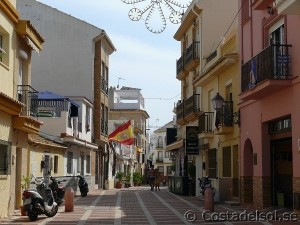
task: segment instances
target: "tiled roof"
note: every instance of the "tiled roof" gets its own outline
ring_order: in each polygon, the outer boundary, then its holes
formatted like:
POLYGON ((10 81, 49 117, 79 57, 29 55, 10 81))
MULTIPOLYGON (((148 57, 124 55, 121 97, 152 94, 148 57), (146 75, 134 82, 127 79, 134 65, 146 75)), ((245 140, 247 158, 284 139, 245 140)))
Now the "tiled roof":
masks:
POLYGON ((33 134, 29 134, 28 137, 28 139, 30 143, 39 144, 46 146, 57 148, 65 149, 68 148, 64 145, 57 143, 56 142, 45 138, 40 136, 41 135, 33 134))

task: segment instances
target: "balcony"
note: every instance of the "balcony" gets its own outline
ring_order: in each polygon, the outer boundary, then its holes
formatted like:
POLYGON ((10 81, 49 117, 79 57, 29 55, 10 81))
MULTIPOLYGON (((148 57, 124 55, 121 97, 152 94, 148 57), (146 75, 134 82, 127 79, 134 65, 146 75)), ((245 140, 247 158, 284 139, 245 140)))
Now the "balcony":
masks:
POLYGON ((212 138, 214 135, 213 130, 214 112, 203 112, 199 117, 198 123, 199 131, 199 138, 212 138))
POLYGON ((108 134, 108 121, 103 119, 101 119, 101 134, 105 135, 106 137, 108 134))
POLYGON ((187 71, 191 71, 195 69, 200 63, 200 57, 199 59, 200 49, 200 42, 196 42, 194 41, 187 49, 185 53, 184 62, 185 68, 187 71))
POLYGON ((21 115, 26 116, 37 116, 38 110, 38 92, 29 85, 18 85, 17 89, 18 97, 18 101, 22 102, 24 105, 22 109, 21 115))
POLYGON ((156 161, 156 163, 163 163, 163 158, 157 158, 156 161))
POLYGON ((101 79, 101 89, 107 96, 108 94, 108 83, 104 78, 103 76, 101 79))
POLYGON ((249 61, 242 66, 241 83, 241 91, 240 98, 244 100, 253 100, 260 99, 291 85, 291 77, 289 66, 290 68, 290 61, 289 49, 292 45, 271 45, 265 49, 249 61))
POLYGON ((21 114, 18 116, 14 116, 13 121, 13 125, 14 129, 20 130, 30 134, 38 134, 40 127, 42 123, 32 118, 37 116, 38 108, 38 92, 35 90, 29 85, 18 85, 17 89, 18 97, 18 101, 23 103, 24 104, 22 107, 21 114))
POLYGON ((278 14, 289 15, 300 15, 300 1, 298 0, 276 0, 275 3, 278 13, 278 14))
POLYGON ((177 124, 183 125, 189 122, 193 121, 197 119, 200 113, 199 99, 199 95, 197 94, 195 94, 185 100, 186 99, 184 99, 177 104, 176 108, 177 124))
POLYGON ((185 70, 184 65, 184 53, 176 62, 176 70, 177 74, 176 77, 178 80, 182 80, 185 79, 188 74, 189 73, 185 70))
POLYGON ((230 133, 232 133, 234 129, 233 110, 233 101, 224 101, 223 106, 221 109, 216 111, 216 117, 215 126, 217 127, 214 132, 215 135, 222 135, 230 133))

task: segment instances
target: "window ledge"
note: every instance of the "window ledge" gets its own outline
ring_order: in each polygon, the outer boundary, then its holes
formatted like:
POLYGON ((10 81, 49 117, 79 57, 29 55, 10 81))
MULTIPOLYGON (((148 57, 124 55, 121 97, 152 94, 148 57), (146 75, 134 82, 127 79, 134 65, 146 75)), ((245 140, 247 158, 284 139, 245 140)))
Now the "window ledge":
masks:
POLYGON ((0 62, 0 65, 4 67, 7 71, 9 71, 9 67, 7 66, 2 62, 0 62))
POLYGON ((0 175, 0 178, 1 180, 8 179, 8 175, 0 175))

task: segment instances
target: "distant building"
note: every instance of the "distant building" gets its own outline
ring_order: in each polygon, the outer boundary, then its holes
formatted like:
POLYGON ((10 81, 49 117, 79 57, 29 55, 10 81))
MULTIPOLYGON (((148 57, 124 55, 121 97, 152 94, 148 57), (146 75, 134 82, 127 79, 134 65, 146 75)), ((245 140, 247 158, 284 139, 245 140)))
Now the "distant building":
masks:
POLYGON ((157 167, 159 171, 163 176, 165 181, 166 180, 167 182, 167 176, 172 174, 171 170, 172 160, 171 154, 170 151, 166 150, 167 142, 167 133, 168 129, 172 129, 176 130, 176 125, 174 121, 169 122, 163 126, 153 131, 153 134, 150 139, 150 144, 151 148, 150 150, 150 154, 153 154, 153 159, 152 163, 156 169, 157 167))
MULTIPOLYGON (((147 168, 146 161, 147 146, 146 123, 149 116, 145 108, 145 102, 143 97, 139 88, 123 87, 121 89, 117 89, 113 87, 110 87, 109 92, 109 121, 117 121, 119 120, 128 121, 130 118, 133 122, 135 137, 135 142, 131 149, 131 156, 133 157, 128 165, 127 171, 132 172, 137 172, 144 175, 147 168)), ((121 150, 123 149, 121 146, 121 150)), ((123 172, 123 168, 121 168, 123 172)))
MULTIPOLYGON (((107 126, 108 120, 108 91, 109 69, 109 57, 116 49, 105 31, 101 29, 42 3, 35 0, 17 0, 17 7, 23 18, 30 19, 35 26, 39 29, 47 41, 44 52, 39 55, 33 55, 32 74, 32 81, 38 90, 48 90, 64 96, 82 96, 88 99, 94 105, 93 124, 91 124, 92 140, 99 146, 98 150, 91 153, 92 165, 91 176, 95 177, 95 183, 100 188, 104 187, 104 156, 107 152, 108 134, 108 130, 107 126)), ((77 121, 81 123, 84 121, 77 121)))

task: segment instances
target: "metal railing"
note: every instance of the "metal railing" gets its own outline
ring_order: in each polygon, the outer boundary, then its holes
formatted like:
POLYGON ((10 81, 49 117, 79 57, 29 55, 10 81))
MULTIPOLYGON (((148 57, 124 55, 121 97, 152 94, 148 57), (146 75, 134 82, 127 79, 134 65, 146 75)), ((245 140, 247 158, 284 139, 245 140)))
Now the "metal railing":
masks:
POLYGON ((179 74, 182 70, 183 72, 184 66, 184 56, 182 56, 177 60, 176 64, 177 68, 176 66, 177 70, 177 74, 179 74))
POLYGON ((200 49, 199 51, 200 43, 201 42, 197 42, 195 41, 186 49, 185 56, 184 65, 188 65, 191 61, 195 59, 199 59, 200 49))
POLYGON ((241 87, 241 91, 243 92, 248 90, 259 84, 261 82, 268 79, 277 80, 282 80, 291 79, 290 69, 289 68, 291 59, 290 61, 289 49, 292 45, 285 45, 275 44, 269 46, 242 66, 241 87))
POLYGON ((185 105, 184 103, 184 116, 186 116, 193 113, 198 112, 200 111, 199 102, 199 95, 197 94, 193 94, 193 95, 189 97, 189 98, 184 101, 185 105))
POLYGON ((101 133, 105 135, 108 135, 108 121, 103 119, 102 117, 101 122, 101 133))
POLYGON ((223 106, 222 108, 216 111, 216 120, 215 122, 217 128, 219 125, 224 126, 234 126, 233 109, 233 101, 224 101, 223 106))
POLYGON ((107 96, 108 94, 108 83, 103 76, 101 79, 101 89, 107 96))
POLYGON ((206 133, 213 132, 213 124, 214 116, 214 112, 204 112, 199 116, 198 125, 199 129, 199 133, 206 133))
POLYGON ((22 110, 21 114, 25 116, 31 116, 36 117, 38 112, 38 92, 29 85, 18 85, 17 87, 18 101, 19 101, 26 105, 22 108, 22 110))

